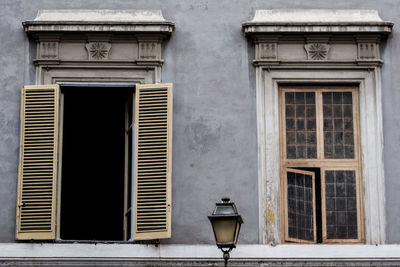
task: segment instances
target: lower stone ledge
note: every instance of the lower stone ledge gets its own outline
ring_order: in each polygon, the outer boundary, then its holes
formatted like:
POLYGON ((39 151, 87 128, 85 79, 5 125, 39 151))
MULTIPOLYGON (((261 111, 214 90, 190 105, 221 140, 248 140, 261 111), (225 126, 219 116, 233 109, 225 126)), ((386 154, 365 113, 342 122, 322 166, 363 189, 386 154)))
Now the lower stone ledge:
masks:
MULTIPOLYGON (((0 266, 138 266, 223 266, 222 253, 215 245, 182 245, 163 244, 157 245, 117 243, 0 243, 0 266)), ((400 245, 358 245, 279 245, 275 246, 265 245, 239 245, 232 251, 228 266, 258 266, 262 267, 269 266, 400 266, 400 245)))
MULTIPOLYGON (((0 259, 0 266, 158 266, 162 267, 167 266, 224 266, 224 263, 222 259, 152 259, 112 258, 114 259, 106 258, 24 258, 4 258, 0 259)), ((400 259, 382 259, 376 258, 378 259, 232 259, 228 261, 228 266, 257 266, 261 267, 274 266, 400 266, 400 259)))

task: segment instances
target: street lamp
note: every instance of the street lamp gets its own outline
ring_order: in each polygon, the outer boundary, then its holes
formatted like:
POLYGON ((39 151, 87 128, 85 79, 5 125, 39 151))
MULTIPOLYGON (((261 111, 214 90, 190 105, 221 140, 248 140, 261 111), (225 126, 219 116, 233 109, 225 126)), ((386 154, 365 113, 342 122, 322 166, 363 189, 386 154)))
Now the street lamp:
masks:
POLYGON ((241 217, 238 213, 235 205, 232 201, 231 203, 229 198, 222 198, 222 203, 216 203, 216 206, 211 216, 208 217, 212 225, 216 241, 216 245, 220 248, 223 253, 223 257, 225 262, 225 267, 227 264, 227 262, 230 257, 229 253, 232 249, 236 247, 241 225, 243 221, 241 217))

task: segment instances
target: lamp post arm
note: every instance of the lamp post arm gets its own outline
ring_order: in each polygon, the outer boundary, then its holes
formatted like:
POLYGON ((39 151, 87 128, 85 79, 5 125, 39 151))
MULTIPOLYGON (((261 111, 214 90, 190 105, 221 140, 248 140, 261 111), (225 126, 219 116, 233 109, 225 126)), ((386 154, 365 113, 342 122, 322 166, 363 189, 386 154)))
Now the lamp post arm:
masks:
POLYGON ((226 267, 229 259, 230 259, 230 254, 228 253, 232 251, 232 248, 230 248, 227 250, 225 250, 221 248, 222 253, 223 251, 224 266, 226 267))

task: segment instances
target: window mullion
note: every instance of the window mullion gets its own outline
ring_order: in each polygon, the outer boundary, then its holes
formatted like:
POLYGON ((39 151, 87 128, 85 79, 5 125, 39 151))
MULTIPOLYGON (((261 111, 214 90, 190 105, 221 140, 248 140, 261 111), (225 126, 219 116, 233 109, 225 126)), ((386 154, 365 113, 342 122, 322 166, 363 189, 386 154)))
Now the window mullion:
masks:
POLYGON ((317 137, 317 158, 320 160, 324 159, 324 150, 323 121, 323 115, 322 96, 322 92, 318 90, 315 91, 316 101, 316 117, 317 137))
POLYGON ((354 146, 354 158, 358 161, 360 166, 361 162, 361 158, 360 129, 359 103, 360 103, 359 96, 357 90, 352 90, 353 101, 352 102, 353 108, 352 113, 353 111, 353 120, 354 146))

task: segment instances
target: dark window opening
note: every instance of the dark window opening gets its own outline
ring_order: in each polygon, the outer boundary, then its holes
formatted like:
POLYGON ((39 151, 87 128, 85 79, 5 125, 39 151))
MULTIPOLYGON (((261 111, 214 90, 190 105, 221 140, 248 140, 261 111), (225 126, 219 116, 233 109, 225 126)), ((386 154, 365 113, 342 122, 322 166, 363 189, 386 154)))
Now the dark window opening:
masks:
POLYGON ((123 228, 124 224, 124 190, 125 184, 124 180, 125 160, 125 108, 126 102, 133 92, 132 88, 111 88, 75 87, 63 90, 64 98, 63 110, 62 166, 60 217, 60 238, 66 240, 124 240, 123 228))

